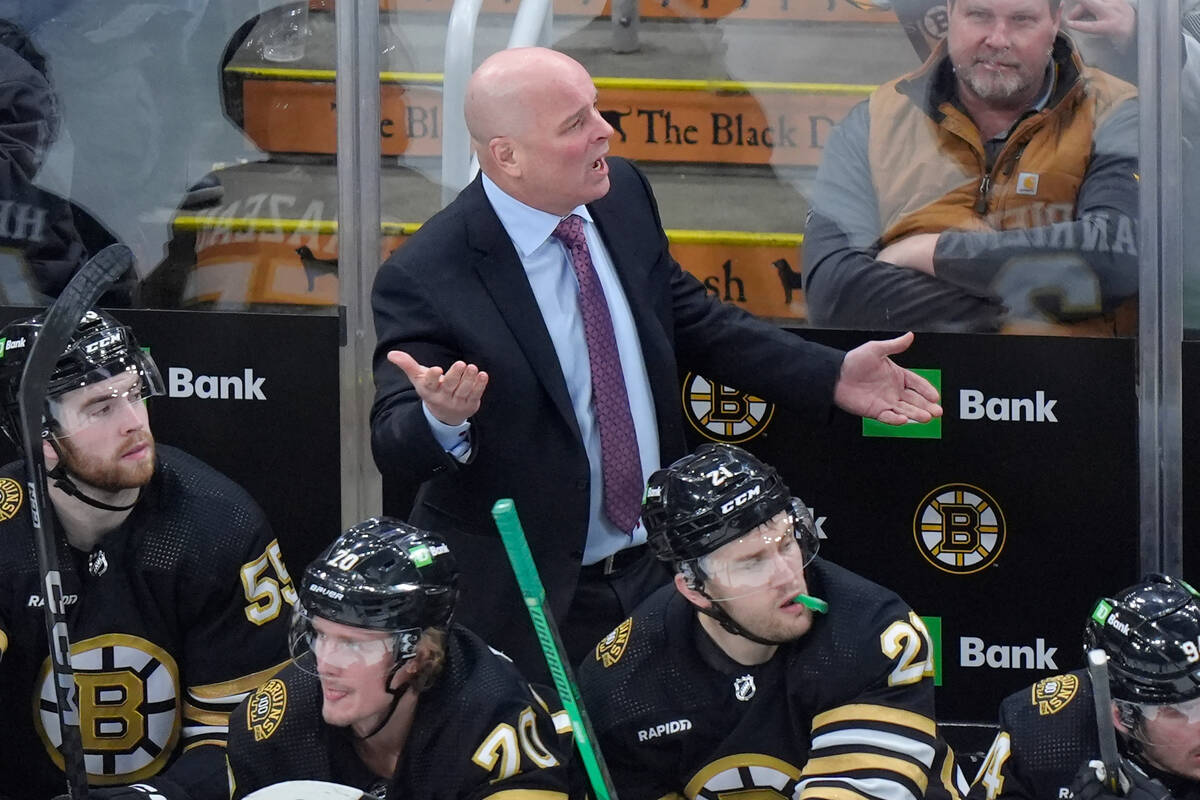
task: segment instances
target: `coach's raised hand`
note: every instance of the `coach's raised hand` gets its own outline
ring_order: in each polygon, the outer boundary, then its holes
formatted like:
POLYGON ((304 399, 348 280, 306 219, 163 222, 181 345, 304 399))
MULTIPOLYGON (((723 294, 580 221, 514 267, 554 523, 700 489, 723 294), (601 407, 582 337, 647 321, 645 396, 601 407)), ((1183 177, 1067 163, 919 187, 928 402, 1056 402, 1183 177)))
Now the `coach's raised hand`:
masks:
POLYGON ((401 350, 388 351, 387 359, 404 372, 430 413, 440 422, 452 426, 461 424, 478 411, 483 393, 488 383, 488 374, 473 364, 457 361, 444 371, 440 366, 427 367, 418 363, 412 356, 401 350))

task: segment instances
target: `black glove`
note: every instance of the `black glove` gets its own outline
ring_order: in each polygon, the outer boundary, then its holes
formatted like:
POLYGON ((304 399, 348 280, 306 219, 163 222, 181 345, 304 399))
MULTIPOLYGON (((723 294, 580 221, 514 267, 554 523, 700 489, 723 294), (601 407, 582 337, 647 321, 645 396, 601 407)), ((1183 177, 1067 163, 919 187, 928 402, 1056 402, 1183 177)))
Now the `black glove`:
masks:
MULTIPOLYGON (((155 784, 143 783, 114 787, 90 787, 88 793, 88 800, 187 800, 188 796, 179 785, 157 775, 154 779, 155 784)), ((69 795, 65 794, 56 796, 51 800, 70 800, 69 795)))
POLYGON ((1119 772, 1120 795, 1112 793, 1104 782, 1105 768, 1101 761, 1093 760, 1084 764, 1077 773, 1070 788, 1075 800, 1116 800, 1120 798, 1129 798, 1129 800, 1173 800, 1171 793, 1162 783, 1150 777, 1136 764, 1126 759, 1120 759, 1119 772))

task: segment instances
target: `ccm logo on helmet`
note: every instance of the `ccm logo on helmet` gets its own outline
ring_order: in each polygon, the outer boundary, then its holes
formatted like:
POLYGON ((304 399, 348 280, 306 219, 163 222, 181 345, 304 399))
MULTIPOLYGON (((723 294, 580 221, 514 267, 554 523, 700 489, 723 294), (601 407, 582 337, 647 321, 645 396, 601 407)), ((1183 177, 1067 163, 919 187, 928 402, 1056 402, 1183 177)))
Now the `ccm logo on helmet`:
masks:
POLYGON ((723 504, 720 508, 720 512, 724 514, 728 513, 734 509, 743 505, 751 499, 761 494, 762 490, 762 486, 755 486, 723 504))

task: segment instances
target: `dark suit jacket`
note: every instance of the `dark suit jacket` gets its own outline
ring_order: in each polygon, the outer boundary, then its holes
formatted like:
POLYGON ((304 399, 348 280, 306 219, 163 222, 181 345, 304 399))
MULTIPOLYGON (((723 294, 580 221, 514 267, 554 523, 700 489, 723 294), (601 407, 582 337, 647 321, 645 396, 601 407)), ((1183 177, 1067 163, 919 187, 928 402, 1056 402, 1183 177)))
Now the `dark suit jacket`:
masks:
MULTIPOLYGON (((545 674, 533 630, 489 511, 498 498, 513 498, 555 615, 563 620, 576 584, 588 525, 589 467, 558 360, 518 255, 477 179, 388 259, 378 273, 372 294, 378 342, 373 365, 377 391, 371 417, 374 458, 387 479, 420 489, 409 521, 444 535, 464 575, 457 620, 512 657, 527 675, 545 674), (490 380, 471 428, 473 454, 469 463, 459 465, 434 440, 415 391, 403 372, 385 359, 389 349, 404 349, 422 364, 448 366, 459 358, 488 372, 490 380)), ((685 453, 677 363, 719 381, 765 397, 803 414, 826 417, 844 353, 805 341, 715 299, 671 258, 652 191, 642 173, 623 159, 609 158, 611 192, 589 206, 632 308, 654 399, 663 465, 685 453)))

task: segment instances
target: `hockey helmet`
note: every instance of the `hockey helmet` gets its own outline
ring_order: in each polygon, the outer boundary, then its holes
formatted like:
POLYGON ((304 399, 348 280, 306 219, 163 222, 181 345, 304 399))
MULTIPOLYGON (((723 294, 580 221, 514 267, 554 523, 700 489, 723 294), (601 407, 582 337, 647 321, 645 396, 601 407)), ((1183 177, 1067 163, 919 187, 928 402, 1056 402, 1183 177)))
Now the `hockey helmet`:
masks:
MULTIPOLYGON (((88 416, 73 415, 68 419, 60 402, 61 398, 71 391, 106 381, 113 381, 113 399, 136 401, 164 393, 162 378, 152 358, 140 348, 131 328, 122 324, 104 312, 92 310, 85 313, 55 366, 47 387, 42 436, 71 434, 98 416, 95 406, 88 416), (135 380, 117 380, 126 374, 135 380)), ((44 314, 12 322, 0 330, 0 428, 18 448, 22 440, 19 412, 19 392, 22 375, 35 341, 44 326, 44 314)))
POLYGON ((785 511, 793 512, 796 536, 805 552, 806 563, 816 553, 819 543, 809 510, 799 499, 793 497, 777 471, 741 448, 727 444, 704 444, 691 454, 652 474, 648 482, 642 517, 650 543, 659 559, 678 565, 700 559, 785 511))
POLYGON ((1150 706, 1182 703, 1200 697, 1200 598, 1192 587, 1182 580, 1160 574, 1150 574, 1139 583, 1122 591, 1114 598, 1105 598, 1098 600, 1085 629, 1085 651, 1100 647, 1108 654, 1109 678, 1112 696, 1116 701, 1150 706))
POLYGON ((348 529, 308 566, 304 575, 292 627, 291 652, 296 659, 311 647, 312 618, 317 617, 353 627, 394 634, 393 654, 397 662, 411 658, 424 628, 448 628, 459 592, 457 565, 446 544, 437 536, 390 517, 371 518, 348 529))

